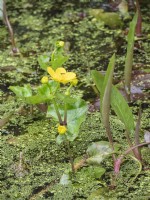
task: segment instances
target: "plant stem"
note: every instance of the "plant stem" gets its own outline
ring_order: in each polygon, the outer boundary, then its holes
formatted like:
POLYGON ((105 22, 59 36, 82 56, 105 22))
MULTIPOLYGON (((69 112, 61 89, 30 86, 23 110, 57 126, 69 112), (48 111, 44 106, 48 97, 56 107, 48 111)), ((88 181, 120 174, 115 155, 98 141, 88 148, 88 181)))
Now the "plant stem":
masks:
MULTIPOLYGON (((128 143, 131 148, 133 147, 133 145, 131 141, 129 136, 129 132, 126 130, 125 132, 128 143)), ((139 160, 141 160, 141 158, 139 154, 138 150, 133 148, 133 150, 132 150, 134 154, 135 157, 139 160)))
POLYGON ((138 147, 145 146, 145 145, 149 145, 150 143, 150 142, 144 142, 146 143, 142 143, 134 146, 124 152, 122 156, 124 156, 128 154, 129 152, 138 147))
POLYGON ((67 125, 67 103, 65 103, 64 108, 64 125, 67 125))
POLYGON ((136 0, 136 9, 138 13, 138 16, 136 28, 136 35, 137 37, 141 37, 142 35, 142 17, 141 12, 140 5, 138 0, 136 0))
POLYGON ((68 141, 67 140, 68 153, 69 157, 72 170, 73 174, 75 174, 74 161, 72 153, 70 146, 70 142, 68 141))
POLYGON ((54 107, 59 121, 60 126, 61 125, 63 125, 63 122, 59 111, 56 103, 54 99, 53 101, 54 107))
MULTIPOLYGON (((122 160, 124 157, 125 156, 138 147, 144 146, 150 144, 150 142, 146 142, 144 143, 143 143, 133 146, 127 150, 118 158, 116 160, 114 168, 115 173, 118 174, 119 173, 122 160)), ((138 158, 137 160, 140 162, 140 161, 138 158)))
MULTIPOLYGON (((114 147, 113 140, 110 128, 110 125, 108 125, 105 127, 108 139, 112 150, 114 151, 114 147)), ((113 161, 115 162, 116 159, 114 154, 112 154, 113 161)))
POLYGON ((5 23, 8 28, 9 33, 10 35, 12 47, 12 51, 14 54, 19 53, 19 49, 16 47, 16 43, 14 37, 14 33, 12 27, 8 18, 6 7, 6 5, 5 0, 3 0, 3 15, 4 21, 5 23))
MULTIPOLYGON (((139 136, 141 121, 141 114, 142 116, 141 110, 141 106, 140 106, 138 114, 138 119, 136 124, 135 135, 135 143, 137 146, 140 142, 139 140, 139 136)), ((136 149, 136 150, 138 153, 138 159, 142 161, 141 153, 139 148, 136 149)))

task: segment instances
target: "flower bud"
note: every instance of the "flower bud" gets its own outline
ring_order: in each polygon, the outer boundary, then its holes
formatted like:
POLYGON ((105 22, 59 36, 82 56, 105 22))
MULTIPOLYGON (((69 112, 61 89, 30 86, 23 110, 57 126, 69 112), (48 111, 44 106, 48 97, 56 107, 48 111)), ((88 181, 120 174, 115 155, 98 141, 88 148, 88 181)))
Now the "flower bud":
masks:
POLYGON ((58 128, 58 133, 61 134, 65 134, 67 130, 66 126, 62 125, 59 125, 58 128))
POLYGON ((48 77, 47 76, 43 76, 42 80, 41 78, 41 83, 44 84, 48 83, 48 77))
POLYGON ((71 84, 74 86, 76 86, 78 82, 78 79, 75 79, 71 81, 71 84))
POLYGON ((59 41, 58 44, 59 47, 64 47, 64 43, 65 45, 64 41, 59 41))

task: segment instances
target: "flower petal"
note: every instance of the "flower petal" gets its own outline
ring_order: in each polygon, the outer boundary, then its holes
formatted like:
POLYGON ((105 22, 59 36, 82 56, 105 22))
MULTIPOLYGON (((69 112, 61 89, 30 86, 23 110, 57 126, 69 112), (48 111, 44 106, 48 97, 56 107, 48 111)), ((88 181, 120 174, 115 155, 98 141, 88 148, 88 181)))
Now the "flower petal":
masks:
POLYGON ((47 70, 49 74, 53 77, 55 74, 54 70, 50 67, 48 67, 47 70))
POLYGON ((76 78, 76 74, 72 72, 67 72, 67 73, 63 75, 63 77, 66 81, 70 81, 76 78))
POLYGON ((61 74, 65 74, 66 72, 65 68, 64 68, 60 67, 62 68, 57 68, 55 72, 61 74))

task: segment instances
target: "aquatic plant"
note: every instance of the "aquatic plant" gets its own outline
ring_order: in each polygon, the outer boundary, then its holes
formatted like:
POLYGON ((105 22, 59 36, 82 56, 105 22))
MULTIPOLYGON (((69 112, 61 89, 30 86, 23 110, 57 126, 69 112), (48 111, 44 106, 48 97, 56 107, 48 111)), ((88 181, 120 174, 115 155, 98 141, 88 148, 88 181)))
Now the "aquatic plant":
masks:
MULTIPOLYGON (((113 137, 111 131, 109 121, 110 109, 110 105, 119 118, 123 123, 125 127, 125 135, 130 148, 129 152, 132 150, 136 159, 138 159, 140 163, 142 160, 140 152, 138 148, 138 147, 143 145, 139 145, 139 129, 141 113, 139 115, 136 128, 135 128, 133 115, 131 109, 124 98, 116 87, 112 85, 113 72, 115 63, 115 55, 113 55, 110 60, 106 73, 105 77, 99 72, 95 70, 91 70, 93 71, 91 72, 93 80, 97 87, 100 93, 101 105, 101 109, 102 121, 105 127, 109 142, 112 149, 115 153, 114 148, 113 137), (134 133, 135 131, 135 145, 133 145, 131 140, 130 138, 130 134, 134 133)), ((114 167, 114 172, 118 172, 118 167, 121 162, 122 159, 116 159, 114 154, 113 153, 114 167)))
POLYGON ((40 65, 42 69, 49 73, 50 77, 47 75, 42 77, 41 81, 42 85, 38 86, 34 95, 32 90, 31 85, 24 85, 24 87, 16 86, 10 86, 9 88, 15 93, 17 97, 22 99, 26 103, 31 104, 35 104, 46 103, 48 106, 47 117, 53 117, 58 123, 57 127, 58 135, 56 139, 57 143, 60 144, 63 142, 65 142, 67 146, 73 173, 75 171, 74 167, 72 154, 70 146, 70 142, 73 142, 77 138, 81 124, 85 119, 87 108, 86 102, 82 99, 77 97, 73 97, 71 94, 72 87, 76 86, 78 82, 76 74, 73 72, 67 72, 65 68, 61 66, 68 60, 68 56, 64 54, 64 49, 63 51, 64 44, 63 40, 58 42, 56 42, 54 50, 50 56, 40 56, 38 60, 40 65))

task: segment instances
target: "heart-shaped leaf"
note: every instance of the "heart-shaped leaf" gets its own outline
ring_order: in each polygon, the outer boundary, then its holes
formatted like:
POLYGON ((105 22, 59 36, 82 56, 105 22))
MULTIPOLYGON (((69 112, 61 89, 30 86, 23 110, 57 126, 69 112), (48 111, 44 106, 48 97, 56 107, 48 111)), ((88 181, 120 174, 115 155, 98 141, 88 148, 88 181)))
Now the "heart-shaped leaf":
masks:
POLYGON ((47 67, 50 66, 50 56, 48 55, 40 55, 38 58, 38 62, 40 66, 43 70, 47 71, 47 67))
POLYGON ((30 85, 28 84, 26 85, 23 86, 25 87, 15 86, 10 86, 9 89, 13 91, 16 95, 18 97, 22 97, 23 98, 32 96, 32 90, 30 85))
MULTIPOLYGON (((74 98, 74 104, 68 103, 66 104, 67 108, 67 130, 66 136, 69 141, 73 141, 78 135, 79 131, 79 129, 82 123, 85 119, 86 115, 86 113, 88 109, 87 103, 83 100, 74 98)), ((54 110, 54 105, 50 105, 48 108, 47 117, 53 116, 51 117, 53 117, 58 121, 57 115, 55 109, 54 110)), ((64 105, 61 104, 57 106, 62 117, 63 120, 64 116, 64 105)))

